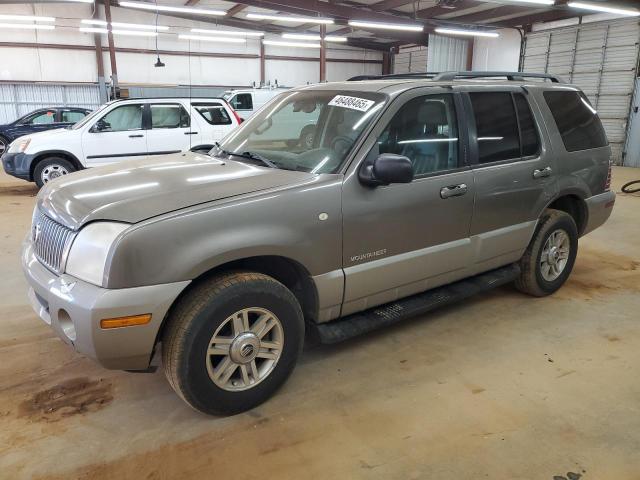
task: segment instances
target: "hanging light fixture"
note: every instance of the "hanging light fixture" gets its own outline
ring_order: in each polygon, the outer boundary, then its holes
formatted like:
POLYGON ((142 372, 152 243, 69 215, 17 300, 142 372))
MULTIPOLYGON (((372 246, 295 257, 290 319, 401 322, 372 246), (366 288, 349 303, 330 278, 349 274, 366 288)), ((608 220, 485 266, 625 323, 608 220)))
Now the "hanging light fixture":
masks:
MULTIPOLYGON (((155 62, 154 67, 156 68, 160 68, 165 67, 165 63, 162 62, 159 56, 158 40, 158 36, 156 35, 155 42, 157 58, 156 64, 155 62)), ((156 34, 157 32, 158 28, 159 12, 157 9, 157 0, 155 1, 156 7, 156 20, 155 24, 156 28, 156 34)))

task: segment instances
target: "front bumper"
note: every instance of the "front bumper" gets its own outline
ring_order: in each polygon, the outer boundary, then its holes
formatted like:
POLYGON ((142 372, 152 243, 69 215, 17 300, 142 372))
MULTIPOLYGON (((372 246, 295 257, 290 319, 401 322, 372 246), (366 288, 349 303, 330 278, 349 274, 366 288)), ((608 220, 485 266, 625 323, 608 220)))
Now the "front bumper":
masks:
POLYGON ((601 226, 607 221, 611 214, 615 203, 616 195, 613 191, 608 191, 585 199, 587 207, 587 223, 582 234, 586 234, 601 226))
POLYGON ((148 368, 161 324, 172 303, 190 282, 186 281, 167 284, 121 289, 104 289, 64 274, 58 277, 36 260, 30 240, 26 240, 23 245, 22 258, 23 270, 30 286, 28 295, 32 306, 41 319, 50 326, 60 338, 80 353, 93 359, 107 369, 144 370, 148 368), (145 325, 107 329, 100 328, 101 319, 143 314, 152 313, 151 322, 145 325))
POLYGON ((4 170, 8 174, 24 180, 30 181, 31 179, 30 171, 31 165, 35 155, 22 153, 13 153, 5 152, 1 158, 4 170))

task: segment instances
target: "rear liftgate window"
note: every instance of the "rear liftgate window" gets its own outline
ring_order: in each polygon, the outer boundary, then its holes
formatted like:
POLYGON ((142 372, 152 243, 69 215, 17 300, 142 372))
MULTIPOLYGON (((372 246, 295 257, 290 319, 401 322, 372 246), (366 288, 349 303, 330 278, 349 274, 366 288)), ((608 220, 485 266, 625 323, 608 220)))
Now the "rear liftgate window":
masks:
POLYGON ((583 94, 573 91, 546 91, 544 96, 553 116, 560 134, 563 140, 566 150, 570 152, 606 146, 608 142, 604 130, 595 110, 583 94))

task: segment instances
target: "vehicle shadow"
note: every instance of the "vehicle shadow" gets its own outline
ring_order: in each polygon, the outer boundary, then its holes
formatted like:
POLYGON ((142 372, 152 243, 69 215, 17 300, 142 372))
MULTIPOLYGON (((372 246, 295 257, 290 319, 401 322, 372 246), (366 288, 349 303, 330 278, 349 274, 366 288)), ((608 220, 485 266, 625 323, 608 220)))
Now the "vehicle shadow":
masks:
POLYGON ((0 197, 7 196, 24 196, 33 197, 37 195, 39 190, 37 186, 32 183, 22 185, 11 185, 13 184, 4 185, 0 184, 0 197))

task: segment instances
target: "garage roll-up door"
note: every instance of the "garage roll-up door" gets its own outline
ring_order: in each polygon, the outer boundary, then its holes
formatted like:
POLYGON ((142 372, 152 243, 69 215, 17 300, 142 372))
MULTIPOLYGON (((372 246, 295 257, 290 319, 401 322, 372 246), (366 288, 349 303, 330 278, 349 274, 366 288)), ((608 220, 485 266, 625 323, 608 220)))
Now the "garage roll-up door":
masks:
POLYGON ((620 21, 592 23, 526 34, 523 64, 523 71, 553 73, 578 86, 583 90, 597 110, 601 118, 612 148, 614 164, 623 164, 623 150, 626 138, 631 101, 634 89, 638 57, 638 49, 640 38, 640 25, 637 19, 620 21))

